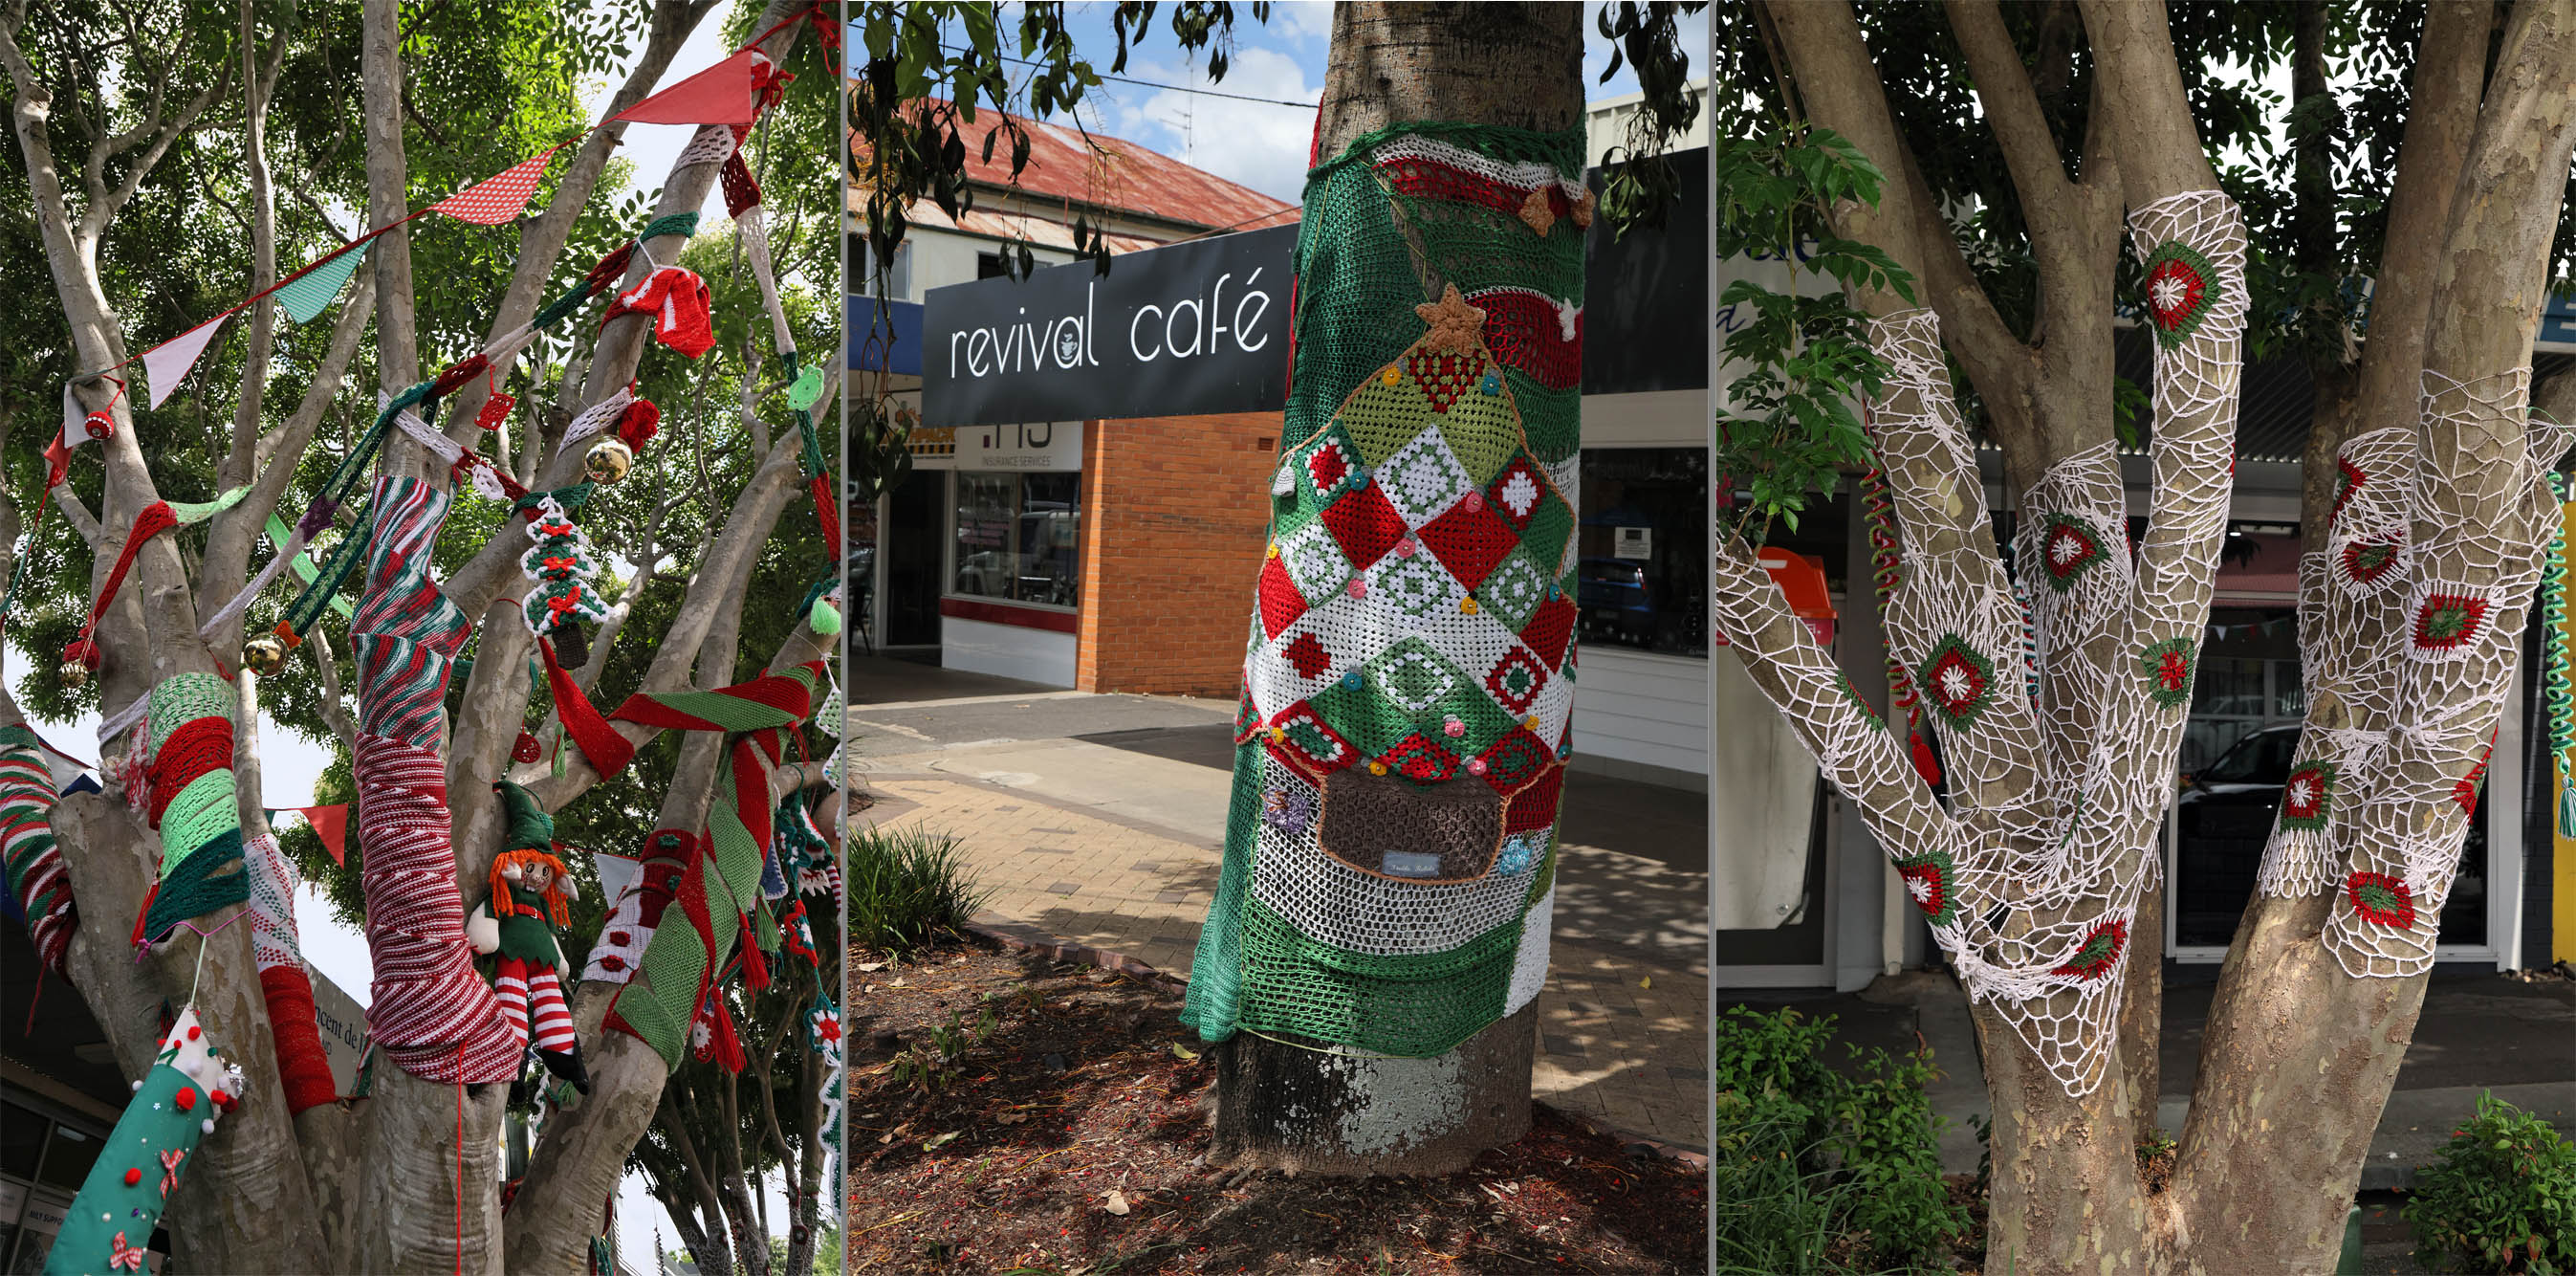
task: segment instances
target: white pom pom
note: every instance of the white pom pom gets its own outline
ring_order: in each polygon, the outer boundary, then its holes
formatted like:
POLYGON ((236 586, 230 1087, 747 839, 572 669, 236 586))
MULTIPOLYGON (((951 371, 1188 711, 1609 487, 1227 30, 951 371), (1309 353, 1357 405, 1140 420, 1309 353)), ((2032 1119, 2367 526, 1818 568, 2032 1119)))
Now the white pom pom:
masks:
POLYGON ((143 1082, 138 1078, 130 1083, 130 1091, 139 1093, 143 1082))
POLYGON ((211 1134, 215 1128, 215 1121, 211 1118, 201 1121, 201 1131, 207 1134, 211 1134))

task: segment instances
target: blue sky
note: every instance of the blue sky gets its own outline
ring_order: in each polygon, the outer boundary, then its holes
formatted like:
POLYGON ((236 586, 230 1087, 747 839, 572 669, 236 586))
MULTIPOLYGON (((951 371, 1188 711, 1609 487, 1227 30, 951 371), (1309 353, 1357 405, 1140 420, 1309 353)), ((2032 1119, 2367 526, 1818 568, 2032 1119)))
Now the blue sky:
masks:
MULTIPOLYGON (((1088 93, 1079 110, 1084 125, 1186 160, 1207 171, 1294 203, 1298 199, 1329 49, 1331 9, 1327 0, 1288 0, 1273 5, 1268 23, 1251 22, 1248 6, 1240 6, 1227 75, 1220 84, 1206 78, 1206 56, 1184 57, 1169 33, 1167 9, 1130 57, 1124 76, 1168 89, 1108 80, 1088 93), (1210 89, 1273 101, 1242 101, 1179 90, 1210 89), (1306 108, 1275 104, 1290 101, 1309 104, 1306 108)), ((1117 49, 1110 21, 1115 6, 1105 0, 1081 0, 1068 6, 1068 23, 1078 48, 1104 75, 1117 49)), ((1594 33, 1598 2, 1585 3, 1587 97, 1595 100, 1636 92, 1636 79, 1626 67, 1606 85, 1598 81, 1611 49, 1594 33)), ((1695 67, 1703 63, 1708 19, 1705 11, 1684 23, 1683 40, 1695 67)))

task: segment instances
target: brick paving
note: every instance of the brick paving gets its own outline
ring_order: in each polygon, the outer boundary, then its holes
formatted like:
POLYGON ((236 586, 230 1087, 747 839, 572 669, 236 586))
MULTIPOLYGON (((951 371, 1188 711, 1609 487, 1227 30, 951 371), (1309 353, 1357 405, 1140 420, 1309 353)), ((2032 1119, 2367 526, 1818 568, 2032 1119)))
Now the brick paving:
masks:
MULTIPOLYGON (((1704 902, 1692 912, 1705 877, 1635 867, 1635 858, 1568 843, 1549 979, 1538 1000, 1540 1044, 1532 1075, 1535 1096, 1614 1131, 1705 1152, 1705 972, 1671 936, 1705 930, 1704 902), (1601 914, 1633 913, 1640 897, 1674 916, 1649 919, 1665 942, 1624 942, 1577 920, 1586 888, 1582 866, 1618 864, 1621 877, 1603 896, 1601 914)), ((917 824, 957 836, 980 882, 991 890, 984 920, 1022 926, 1118 953, 1185 978, 1220 871, 1221 848, 1174 829, 984 781, 927 769, 928 756, 879 757, 861 782, 877 804, 861 817, 887 827, 917 824)))

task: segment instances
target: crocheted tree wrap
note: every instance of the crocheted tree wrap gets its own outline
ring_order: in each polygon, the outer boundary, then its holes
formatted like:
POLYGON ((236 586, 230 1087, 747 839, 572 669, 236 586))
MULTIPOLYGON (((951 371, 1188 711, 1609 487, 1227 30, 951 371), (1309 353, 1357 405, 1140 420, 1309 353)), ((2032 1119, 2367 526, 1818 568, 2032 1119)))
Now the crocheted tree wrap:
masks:
POLYGON ((467 635, 468 624, 427 575, 433 542, 449 506, 448 494, 418 479, 378 478, 372 500, 377 524, 368 544, 366 587, 351 630, 358 670, 359 736, 355 753, 366 927, 374 967, 368 1023, 376 1045, 404 1072, 435 1083, 500 1081, 516 1075, 523 1047, 492 990, 476 972, 463 928, 464 908, 457 888, 443 747, 446 727, 444 700, 453 656, 467 635))
POLYGON ((2147 682, 2149 699, 2160 708, 2175 708, 2188 704, 2196 671, 2196 649, 2191 637, 2179 636, 2151 644, 2142 649, 2138 658, 2139 666, 2147 682))
POLYGON ((546 634, 560 624, 576 620, 604 621, 609 611, 594 582, 603 565, 582 531, 550 493, 536 501, 534 516, 524 528, 533 544, 521 557, 520 568, 531 584, 522 600, 523 618, 533 634, 546 634))
POLYGON ((37 735, 23 725, 0 726, 0 860, 4 860, 9 891, 24 912, 32 942, 45 967, 58 975, 66 975, 65 958, 79 919, 70 879, 49 819, 59 796, 37 735))
MULTIPOLYGON (((717 691, 633 696, 610 717, 663 729, 717 731, 727 734, 704 842, 692 841, 673 896, 687 924, 659 924, 644 947, 638 976, 617 992, 605 1024, 646 1041, 671 1068, 679 1065, 693 1023, 711 1008, 721 1015, 722 999, 715 991, 726 958, 756 914, 766 919, 759 883, 774 831, 769 780, 798 724, 808 718, 825 678, 821 662, 811 662, 717 691)), ((767 979, 755 944, 744 944, 739 953, 752 988, 763 986, 767 979)))
POLYGON ((234 696, 229 684, 209 674, 185 673, 168 678, 153 689, 147 722, 149 823, 161 832, 163 855, 159 880, 151 895, 137 935, 139 941, 160 943, 178 923, 249 899, 250 878, 243 863, 243 840, 233 776, 234 696))
POLYGON ((144 1253, 169 1201, 217 1118, 237 1104, 244 1088, 241 1070, 210 1049, 193 1007, 181 1010, 157 1056, 110 1135, 101 1146, 79 1192, 65 1216, 43 1269, 47 1276, 138 1276, 145 1271, 144 1253))
POLYGON ((1266 557, 1256 583, 1225 863, 1182 1016, 1211 1042, 1245 1029, 1390 1055, 1437 1056, 1530 1001, 1544 979, 1557 811, 1573 690, 1575 503, 1582 229, 1591 207, 1580 181, 1580 137, 1422 124, 1371 134, 1310 176, 1298 254, 1295 366, 1266 557))
POLYGON ((2206 316, 2208 295, 2218 286, 2217 269, 2205 255, 2187 243, 2177 240, 2164 242, 2149 253, 2145 263, 2145 290, 2148 316, 2157 342, 2168 348, 2179 347, 2197 331, 2206 316))
POLYGON ((319 1033, 310 977, 301 957, 292 903, 300 880, 273 833, 265 831, 244 838, 244 861, 249 874, 254 953, 290 1114, 335 1100, 337 1087, 319 1033))

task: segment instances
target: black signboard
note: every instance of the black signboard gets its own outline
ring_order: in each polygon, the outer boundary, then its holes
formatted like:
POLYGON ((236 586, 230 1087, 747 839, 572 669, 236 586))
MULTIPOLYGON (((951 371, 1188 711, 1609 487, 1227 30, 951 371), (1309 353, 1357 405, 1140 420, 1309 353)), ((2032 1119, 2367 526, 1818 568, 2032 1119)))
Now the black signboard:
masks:
MULTIPOLYGON (((953 426, 1280 410, 1286 398, 1291 261, 1298 227, 1291 225, 1185 242, 1116 257, 1106 277, 1079 263, 1041 269, 1024 281, 998 277, 928 291, 920 352, 926 423, 953 426)), ((1672 155, 1681 195, 1660 227, 1638 227, 1614 239, 1606 224, 1596 224, 1587 242, 1583 390, 1587 395, 1705 388, 1708 383, 1708 151, 1698 148, 1672 155)))
POLYGON ((1115 258, 1106 277, 1080 262, 1038 270, 1024 281, 1000 277, 928 291, 922 364, 925 420, 934 427, 1272 410, 1284 405, 1289 361, 1288 306, 1296 225, 1191 240, 1115 258))

